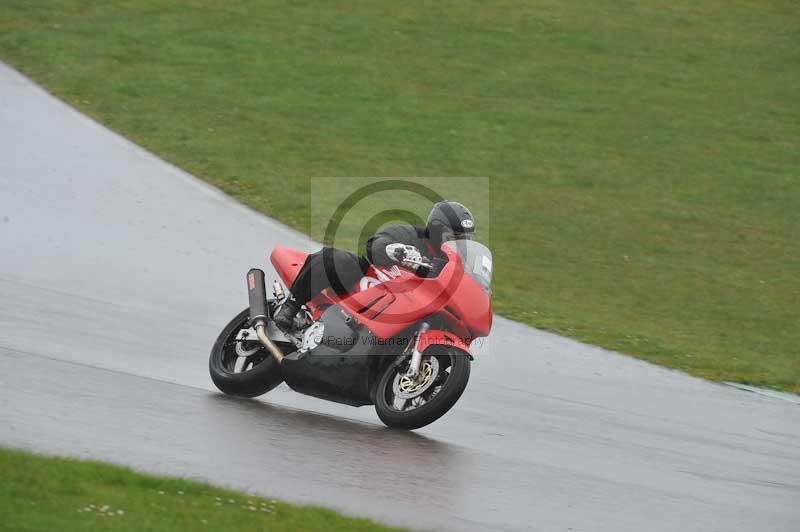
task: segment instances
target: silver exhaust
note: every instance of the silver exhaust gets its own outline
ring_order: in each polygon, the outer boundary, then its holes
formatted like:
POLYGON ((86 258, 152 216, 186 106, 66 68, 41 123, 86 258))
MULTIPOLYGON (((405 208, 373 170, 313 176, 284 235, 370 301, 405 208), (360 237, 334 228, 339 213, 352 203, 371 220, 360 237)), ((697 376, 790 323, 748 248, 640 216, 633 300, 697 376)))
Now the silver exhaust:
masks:
POLYGON ((266 323, 263 319, 259 319, 255 325, 255 329, 258 339, 271 354, 279 364, 283 362, 284 355, 274 342, 269 338, 266 332, 266 323))

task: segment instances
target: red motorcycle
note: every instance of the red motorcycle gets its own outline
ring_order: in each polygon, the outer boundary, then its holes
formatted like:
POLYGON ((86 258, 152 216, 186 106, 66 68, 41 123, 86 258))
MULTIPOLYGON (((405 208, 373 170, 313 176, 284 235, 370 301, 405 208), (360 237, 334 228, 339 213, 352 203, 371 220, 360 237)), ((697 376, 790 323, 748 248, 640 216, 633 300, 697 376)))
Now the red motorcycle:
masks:
MULTIPOLYGON (((263 271, 254 268, 246 274, 250 304, 225 327, 212 348, 209 365, 212 380, 221 391, 232 395, 252 397, 264 394, 283 382, 299 393, 355 406, 374 404, 379 417, 389 427, 412 430, 427 425, 444 415, 458 400, 466 387, 470 373, 472 340, 489 335, 492 323, 491 285, 492 259, 490 250, 476 241, 459 240, 444 243, 441 248, 445 258, 417 262, 428 271, 424 277, 401 266, 372 266, 350 293, 341 297, 326 289, 295 316, 292 331, 283 332, 270 320, 286 296, 282 284, 276 280, 273 285, 274 298, 267 299, 263 271)), ((291 287, 308 254, 277 245, 271 254, 271 262, 284 283, 291 287)))

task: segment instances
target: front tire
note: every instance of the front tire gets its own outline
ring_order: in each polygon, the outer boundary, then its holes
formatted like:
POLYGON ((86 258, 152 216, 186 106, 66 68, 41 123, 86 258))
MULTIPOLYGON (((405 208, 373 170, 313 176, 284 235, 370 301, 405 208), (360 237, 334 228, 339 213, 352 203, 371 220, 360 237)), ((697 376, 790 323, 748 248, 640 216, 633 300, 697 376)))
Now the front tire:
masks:
POLYGON ((470 373, 470 356, 460 350, 443 346, 432 346, 424 352, 419 372, 424 378, 427 371, 431 374, 425 379, 411 380, 403 378, 408 367, 408 359, 390 365, 384 372, 377 386, 375 401, 375 409, 380 419, 389 427, 407 430, 413 430, 427 425, 443 416, 459 399, 466 387, 470 373))
MULTIPOLYGON (((225 326, 211 350, 209 361, 209 370, 211 378, 218 389, 226 394, 245 397, 255 397, 266 393, 280 384, 283 380, 280 365, 268 351, 258 341, 241 342, 237 354, 236 337, 241 329, 246 328, 249 321, 249 309, 244 309, 225 326), (241 356, 242 352, 248 356, 241 356)), ((279 347, 285 347, 276 342, 279 347)))

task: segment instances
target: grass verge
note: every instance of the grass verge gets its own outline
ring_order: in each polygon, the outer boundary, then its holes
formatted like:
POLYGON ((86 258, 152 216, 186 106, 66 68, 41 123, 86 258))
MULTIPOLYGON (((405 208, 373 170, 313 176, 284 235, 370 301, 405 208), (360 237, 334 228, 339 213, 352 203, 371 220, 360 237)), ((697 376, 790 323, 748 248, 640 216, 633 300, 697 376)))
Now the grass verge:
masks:
POLYGON ((230 530, 311 531, 386 531, 399 529, 386 527, 364 519, 349 518, 323 508, 298 506, 213 487, 201 483, 142 474, 124 468, 101 463, 41 456, 25 452, 0 449, 0 521, 2 530, 17 531, 89 530, 137 531, 230 530))
POLYGON ((249 205, 319 238, 310 225, 309 176, 488 176, 491 180, 491 242, 495 256, 496 308, 503 316, 705 377, 800 392, 800 104, 800 14, 794 1, 686 0, 475 2, 351 2, 346 8, 329 2, 158 0, 92 2, 77 0, 4 0, 0 28, 0 55, 63 99, 168 160, 209 181, 249 205))

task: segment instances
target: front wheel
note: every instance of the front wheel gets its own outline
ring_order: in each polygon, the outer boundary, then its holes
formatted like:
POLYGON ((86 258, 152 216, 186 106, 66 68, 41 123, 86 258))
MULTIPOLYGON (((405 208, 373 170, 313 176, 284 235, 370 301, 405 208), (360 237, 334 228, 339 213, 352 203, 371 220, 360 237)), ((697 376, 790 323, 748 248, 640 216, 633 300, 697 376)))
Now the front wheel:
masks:
POLYGON ((408 430, 416 429, 429 424, 443 416, 458 400, 466 387, 470 373, 470 357, 458 349, 441 346, 432 346, 424 352, 418 377, 410 378, 405 375, 408 368, 408 360, 392 364, 385 371, 378 384, 375 401, 375 409, 381 420, 389 427, 408 430))

